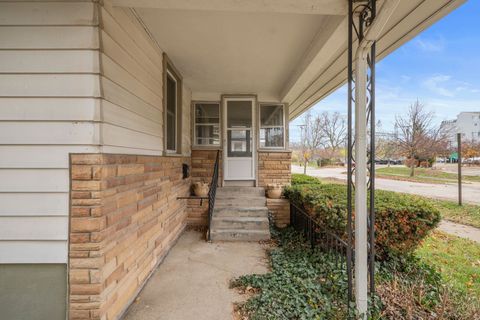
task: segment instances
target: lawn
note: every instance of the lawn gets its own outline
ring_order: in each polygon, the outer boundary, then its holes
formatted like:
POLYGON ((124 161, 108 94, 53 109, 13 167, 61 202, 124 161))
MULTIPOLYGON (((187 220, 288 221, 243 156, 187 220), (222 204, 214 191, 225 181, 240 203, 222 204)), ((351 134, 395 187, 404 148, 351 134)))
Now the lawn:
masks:
MULTIPOLYGON (((442 236, 436 233, 427 239, 417 253, 420 258, 407 254, 389 261, 378 262, 376 310, 368 319, 388 319, 395 320, 418 319, 452 319, 463 320, 478 319, 479 309, 478 301, 480 285, 479 278, 474 275, 479 273, 479 265, 470 262, 476 261, 471 257, 480 256, 480 247, 464 240, 448 239, 456 248, 456 252, 451 253, 442 236), (461 254, 457 246, 466 246, 465 254, 461 254), (445 251, 445 257, 441 256, 445 251)), ((270 273, 245 275, 231 281, 231 285, 247 295, 247 301, 238 305, 235 313, 236 319, 261 320, 316 319, 326 319, 337 320, 346 319, 348 311, 346 303, 347 278, 344 263, 337 264, 338 256, 311 249, 309 244, 298 234, 290 228, 271 231, 277 245, 272 245, 268 255, 271 266, 270 273)))
MULTIPOLYGON (((436 170, 428 168, 415 168, 415 177, 410 177, 410 168, 403 166, 390 166, 392 167, 377 168, 376 173, 378 178, 387 178, 405 180, 418 182, 441 183, 455 183, 458 179, 458 175, 454 173, 445 172, 440 170, 436 170)), ((480 176, 473 176, 463 175, 462 177, 465 182, 480 182, 480 176)))
POLYGON ((422 246, 418 248, 416 252, 422 261, 434 267, 441 273, 442 277, 456 289, 469 295, 473 295, 480 299, 480 244, 468 240, 443 233, 443 232, 436 231, 423 242, 422 246))
POLYGON ((463 204, 462 206, 458 206, 456 202, 441 200, 429 199, 433 206, 437 208, 441 213, 444 219, 459 223, 466 225, 470 225, 475 227, 480 228, 480 206, 476 205, 463 204))

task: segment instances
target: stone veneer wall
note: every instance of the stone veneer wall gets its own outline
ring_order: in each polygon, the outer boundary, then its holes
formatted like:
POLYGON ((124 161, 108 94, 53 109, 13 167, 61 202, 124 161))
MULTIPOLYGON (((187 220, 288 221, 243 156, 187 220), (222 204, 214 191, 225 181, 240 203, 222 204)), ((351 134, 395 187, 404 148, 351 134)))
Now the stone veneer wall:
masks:
POLYGON ((161 261, 186 226, 186 200, 176 200, 177 196, 185 196, 189 194, 190 179, 182 179, 182 163, 190 163, 190 158, 101 154, 72 154, 70 158, 71 166, 71 189, 69 267, 69 319, 118 319, 135 297, 151 273, 161 261))
POLYGON ((280 228, 285 227, 290 224, 290 203, 288 199, 271 199, 267 198, 267 205, 269 212, 273 215, 273 219, 276 226, 280 228))
MULTIPOLYGON (((191 155, 192 158, 191 163, 191 177, 192 183, 197 182, 205 182, 210 183, 213 173, 213 169, 216 158, 217 150, 192 150, 191 155)), ((200 206, 200 200, 195 199, 187 200, 187 209, 188 213, 187 224, 194 226, 207 226, 208 200, 203 200, 200 206)), ((222 154, 220 150, 219 177, 219 187, 222 181, 222 154)))
POLYGON ((269 184, 273 183, 277 183, 283 185, 287 185, 291 183, 291 151, 272 152, 260 151, 258 153, 258 187, 265 187, 269 184))
MULTIPOLYGON (((216 155, 218 150, 191 150, 191 175, 192 183, 197 182, 206 182, 210 184, 213 173, 214 164, 216 159, 216 155)), ((222 176, 223 169, 222 166, 222 152, 220 149, 219 172, 219 186, 223 179, 222 176)))

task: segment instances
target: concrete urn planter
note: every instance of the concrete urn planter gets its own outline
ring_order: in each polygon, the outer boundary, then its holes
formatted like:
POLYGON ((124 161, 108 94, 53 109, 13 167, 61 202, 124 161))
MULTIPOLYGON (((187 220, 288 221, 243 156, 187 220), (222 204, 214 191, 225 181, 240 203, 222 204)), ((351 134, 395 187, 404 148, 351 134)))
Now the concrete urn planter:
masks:
POLYGON ((201 197, 205 197, 207 196, 209 191, 209 187, 208 183, 202 182, 195 182, 193 185, 193 191, 195 195, 196 196, 201 197))
POLYGON ((279 184, 268 184, 267 187, 267 194, 268 198, 275 199, 280 199, 282 194, 283 189, 281 185, 279 184))

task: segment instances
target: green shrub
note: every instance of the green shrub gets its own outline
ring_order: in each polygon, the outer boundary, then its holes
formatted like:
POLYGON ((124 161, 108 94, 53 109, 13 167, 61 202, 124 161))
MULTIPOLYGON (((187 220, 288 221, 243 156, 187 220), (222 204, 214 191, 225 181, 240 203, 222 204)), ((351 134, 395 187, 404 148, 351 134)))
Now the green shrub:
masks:
POLYGON ((338 257, 312 249, 302 236, 291 228, 285 228, 274 234, 279 247, 273 247, 269 252, 269 258, 271 265, 271 271, 265 274, 259 274, 245 275, 233 280, 230 286, 243 288, 251 293, 254 287, 254 293, 240 308, 242 315, 251 320, 329 319, 334 320, 343 320, 348 318, 347 294, 348 280, 344 264, 337 263, 338 257))
MULTIPOLYGON (((434 229, 440 221, 440 212, 429 203, 420 197, 392 192, 377 190, 375 197, 376 219, 375 227, 376 233, 376 249, 378 258, 384 258, 389 254, 394 254, 400 252, 410 252, 416 248, 422 239, 426 237, 430 230, 434 229)), ((345 185, 328 184, 316 185, 295 185, 285 189, 284 194, 291 202, 304 209, 322 226, 345 239, 346 235, 347 213, 347 190, 345 185)))
POLYGON ((313 184, 321 184, 320 180, 314 177, 309 176, 304 174, 292 174, 292 176, 291 181, 292 185, 296 185, 313 184))

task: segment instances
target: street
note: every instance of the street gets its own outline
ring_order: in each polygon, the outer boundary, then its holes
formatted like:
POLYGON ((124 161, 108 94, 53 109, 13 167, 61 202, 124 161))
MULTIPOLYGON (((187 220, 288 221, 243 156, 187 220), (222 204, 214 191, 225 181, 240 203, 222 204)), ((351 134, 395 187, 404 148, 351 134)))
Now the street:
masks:
MULTIPOLYGON (((456 184, 434 184, 395 180, 377 178, 375 181, 375 185, 377 189, 399 192, 419 195, 438 199, 456 201, 458 200, 458 188, 456 184)), ((321 178, 331 178, 344 181, 347 179, 346 168, 340 167, 330 167, 317 169, 308 166, 307 171, 308 175, 321 178)), ((469 182, 463 184, 463 200, 465 203, 480 204, 480 183, 475 183, 469 182)), ((292 173, 303 173, 304 168, 297 165, 292 165, 292 173)))

